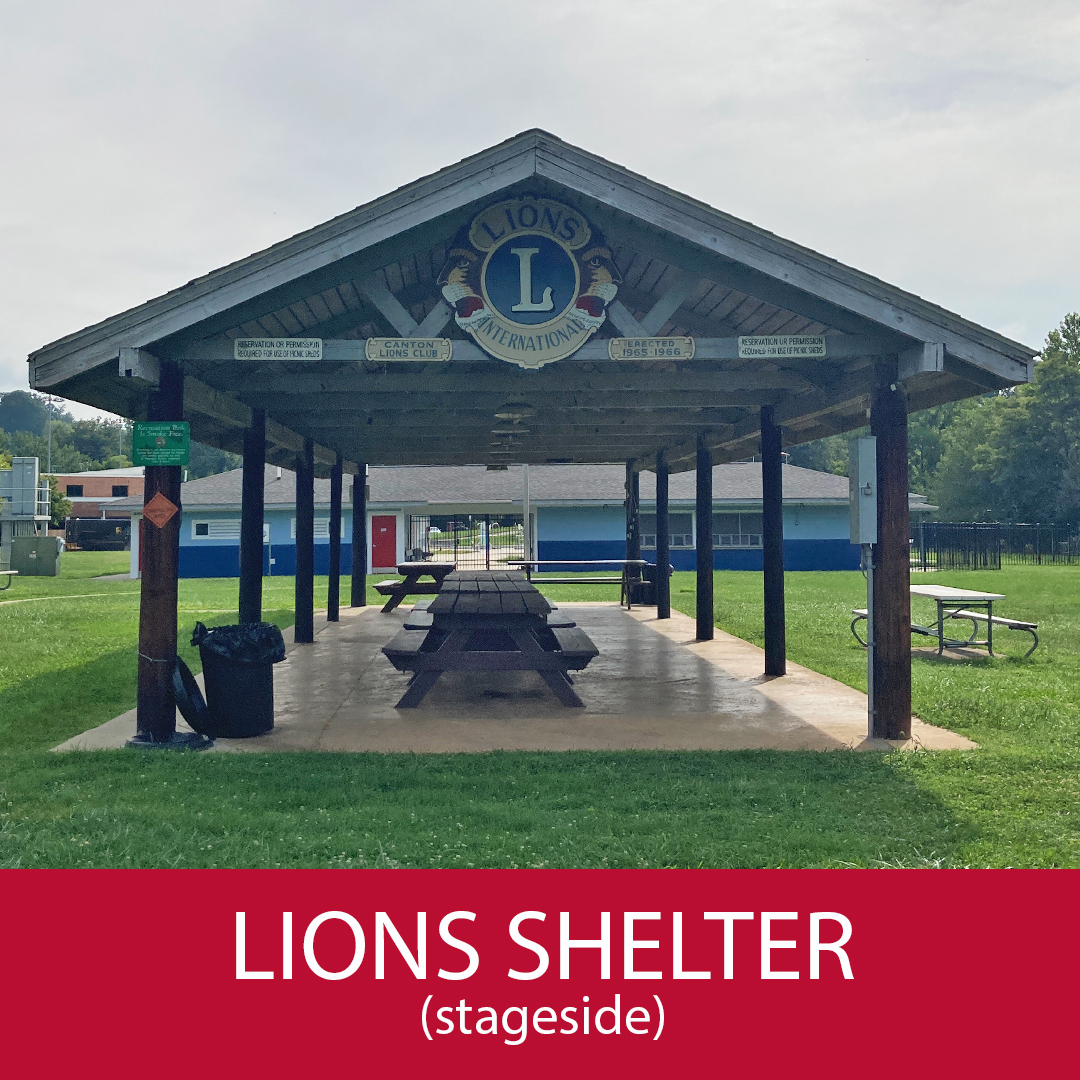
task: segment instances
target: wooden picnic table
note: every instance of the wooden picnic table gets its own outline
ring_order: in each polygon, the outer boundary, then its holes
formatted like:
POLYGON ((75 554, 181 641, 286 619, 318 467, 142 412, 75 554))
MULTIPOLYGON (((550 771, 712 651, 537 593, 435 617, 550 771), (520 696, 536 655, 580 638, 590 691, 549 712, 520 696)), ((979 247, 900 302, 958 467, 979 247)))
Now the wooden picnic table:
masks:
POLYGON ((573 688, 569 670, 581 670, 599 653, 592 641, 577 626, 549 626, 547 617, 553 608, 521 571, 460 571, 445 576, 437 597, 426 607, 431 619, 430 628, 402 629, 382 651, 397 669, 413 671, 412 681, 396 707, 416 707, 444 671, 497 671, 536 670, 566 707, 585 707, 573 688))
POLYGON ((507 565, 524 567, 527 580, 533 581, 532 573, 541 566, 562 567, 620 567, 619 577, 612 574, 590 577, 583 573, 576 573, 571 576, 538 578, 534 580, 539 584, 620 584, 620 603, 625 602, 629 611, 632 601, 631 580, 640 580, 642 570, 650 565, 646 560, 525 560, 509 559, 507 565), (632 576, 632 571, 637 571, 637 576, 632 576))
POLYGON ((396 565, 397 572, 405 578, 401 581, 389 580, 376 584, 375 589, 378 593, 389 598, 382 609, 382 613, 388 613, 396 607, 409 595, 438 593, 442 582, 455 568, 455 563, 415 562, 411 561, 396 565), (434 580, 428 582, 420 582, 420 577, 430 577, 434 580))

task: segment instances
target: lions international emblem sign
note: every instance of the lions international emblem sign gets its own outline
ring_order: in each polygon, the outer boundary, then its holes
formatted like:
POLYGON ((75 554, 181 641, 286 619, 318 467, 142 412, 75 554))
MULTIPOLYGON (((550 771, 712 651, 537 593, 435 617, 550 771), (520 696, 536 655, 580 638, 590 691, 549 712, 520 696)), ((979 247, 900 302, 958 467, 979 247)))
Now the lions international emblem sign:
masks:
POLYGON ((438 280, 445 298, 454 308, 457 325, 470 334, 478 345, 493 356, 526 368, 538 368, 573 354, 604 323, 607 307, 616 295, 621 278, 608 247, 580 213, 552 199, 525 196, 498 203, 485 209, 455 238, 438 280))

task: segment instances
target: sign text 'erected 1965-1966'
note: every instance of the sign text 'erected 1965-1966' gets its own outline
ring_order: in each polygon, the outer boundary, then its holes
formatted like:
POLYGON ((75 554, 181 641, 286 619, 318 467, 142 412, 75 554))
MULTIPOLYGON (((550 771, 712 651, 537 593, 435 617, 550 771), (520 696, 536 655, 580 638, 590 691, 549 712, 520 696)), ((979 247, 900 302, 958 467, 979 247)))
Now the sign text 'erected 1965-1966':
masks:
POLYGON ((694 358, 695 344, 693 337, 674 337, 662 338, 643 337, 639 338, 609 338, 608 350, 610 359, 614 361, 625 360, 688 360, 694 358))

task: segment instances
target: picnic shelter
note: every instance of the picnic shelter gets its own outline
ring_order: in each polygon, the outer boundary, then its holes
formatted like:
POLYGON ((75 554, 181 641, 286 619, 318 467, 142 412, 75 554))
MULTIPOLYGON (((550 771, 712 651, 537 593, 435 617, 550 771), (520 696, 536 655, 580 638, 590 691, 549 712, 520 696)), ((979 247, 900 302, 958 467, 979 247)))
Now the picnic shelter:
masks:
MULTIPOLYGON (((244 454, 240 555, 241 621, 258 621, 261 613, 264 471, 268 463, 296 470, 296 642, 313 640, 314 477, 331 479, 329 620, 339 614, 340 519, 344 476, 352 476, 352 551, 366 552, 364 500, 367 466, 616 463, 625 468, 626 558, 640 557, 639 475, 655 474, 656 563, 668 563, 669 475, 693 471, 696 497, 697 638, 714 636, 711 506, 713 464, 761 457, 766 674, 785 672, 781 455, 784 447, 869 425, 877 440, 878 543, 874 546, 874 732, 905 739, 911 727, 910 691, 907 415, 932 405, 999 390, 1027 380, 1037 351, 840 263, 534 129, 140 305, 42 347, 29 356, 31 387, 139 420, 186 421, 199 442, 244 454)), ((176 724, 170 665, 175 654, 181 469, 153 464, 146 471, 137 730, 151 743, 168 742, 176 724)), ((365 559, 352 559, 350 604, 367 603, 365 559)), ((665 575, 658 575, 657 616, 671 614, 665 575)))

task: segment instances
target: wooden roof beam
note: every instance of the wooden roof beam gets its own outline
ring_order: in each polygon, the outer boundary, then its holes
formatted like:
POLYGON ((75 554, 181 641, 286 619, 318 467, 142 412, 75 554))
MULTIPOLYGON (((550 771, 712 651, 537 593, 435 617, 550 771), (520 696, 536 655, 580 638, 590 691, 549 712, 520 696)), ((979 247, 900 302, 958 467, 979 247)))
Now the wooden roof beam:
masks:
MULTIPOLYGON (((170 358, 185 362, 214 362, 218 364, 237 364, 240 369, 281 367, 301 370, 335 363, 366 362, 365 341, 361 339, 323 339, 323 361, 235 361, 233 339, 219 336, 189 343, 174 351, 170 358)), ((819 363, 878 355, 883 351, 878 340, 872 336, 831 335, 827 337, 827 354, 819 363)), ((739 360, 739 336, 699 337, 695 339, 695 362, 702 360, 739 360)), ((587 362, 610 363, 608 338, 593 338, 576 351, 573 357, 561 362, 558 370, 565 370, 587 362)), ((451 364, 476 363, 491 367, 493 359, 470 340, 454 340, 451 364)), ((638 369, 641 364, 631 361, 619 361, 628 370, 638 369)), ((399 367, 420 368, 420 364, 399 365, 399 367)), ((425 324, 436 313, 437 308, 425 320, 425 324)), ((646 334, 629 334, 625 336, 654 336, 646 334)), ((414 320, 409 316, 412 326, 419 330, 414 320)), ((548 365, 543 371, 549 371, 554 365, 548 365)), ((495 370, 501 371, 504 365, 500 364, 495 370)), ((419 336, 435 336, 431 332, 419 336)), ((634 326, 643 326, 634 319, 634 326)), ((608 310, 618 304, 617 299, 608 310)), ((318 336, 311 331, 307 336, 318 336)))
POLYGON ((445 301, 441 298, 419 326, 407 310, 378 275, 373 275, 360 284, 360 289, 363 294, 383 315, 394 327, 403 338, 437 336, 450 320, 453 311, 445 301))
MULTIPOLYGON (((194 378, 184 377, 184 414, 193 413, 225 428, 244 429, 251 424, 251 407, 229 395, 222 393, 194 378)), ((303 451, 303 437, 274 419, 267 416, 266 425, 266 440, 275 447, 297 453, 303 451)), ((336 461, 335 452, 321 445, 315 445, 315 460, 318 465, 332 466, 336 461)), ((356 472, 356 465, 350 461, 346 472, 356 472)))
MULTIPOLYGON (((792 394, 784 388, 762 388, 754 390, 731 390, 724 387, 709 391, 692 387, 668 391, 651 407, 641 399, 648 396, 629 391, 612 389, 604 391, 605 400, 602 406, 581 391, 531 393, 526 400, 541 415, 569 412, 578 420, 609 415, 615 418, 642 419, 655 410, 698 411, 704 409, 744 409, 777 402, 792 394)), ((366 422, 366 416, 396 406, 393 394, 370 394, 331 392, 310 393, 304 396, 250 391, 241 391, 237 396, 250 407, 266 409, 275 415, 303 418, 331 414, 356 414, 359 422, 366 422)), ((467 395, 446 395, 430 392, 417 395, 394 411, 399 415, 430 417, 434 421, 459 411, 484 414, 493 417, 509 400, 501 394, 467 395)))

